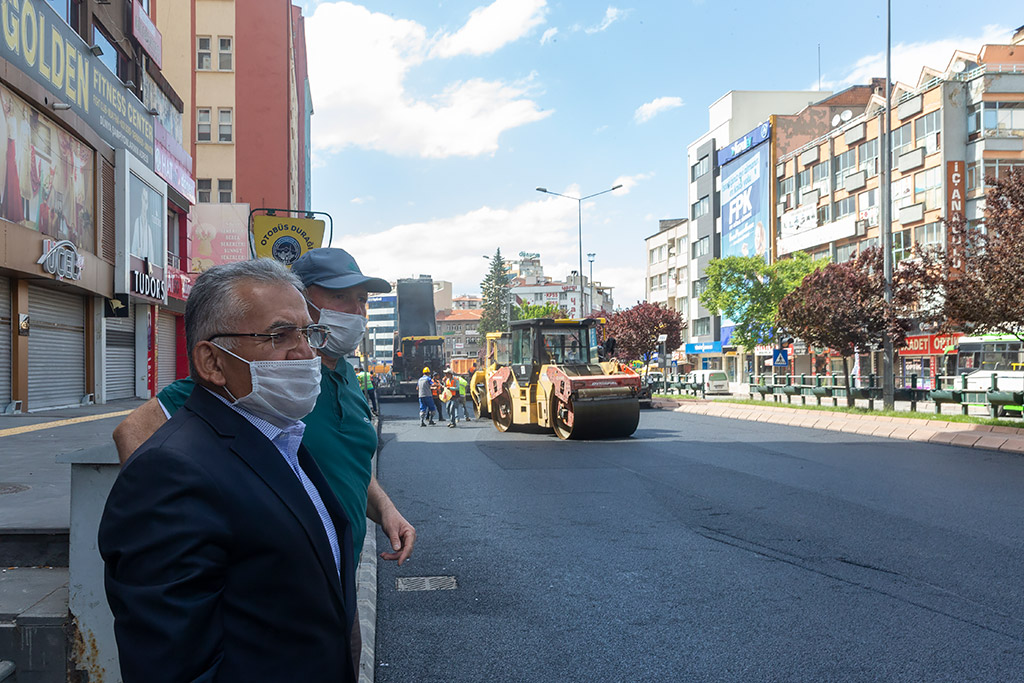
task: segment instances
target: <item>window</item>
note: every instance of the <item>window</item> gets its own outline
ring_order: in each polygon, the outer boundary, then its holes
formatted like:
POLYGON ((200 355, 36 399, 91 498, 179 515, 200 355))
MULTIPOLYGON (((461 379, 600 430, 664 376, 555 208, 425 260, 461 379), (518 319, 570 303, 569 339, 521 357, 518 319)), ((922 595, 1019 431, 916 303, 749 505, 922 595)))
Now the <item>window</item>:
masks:
POLYGON ((828 192, 829 188, 829 184, 830 162, 828 160, 815 164, 812 168, 812 184, 815 189, 820 189, 823 194, 828 192))
POLYGON ((851 196, 843 199, 836 202, 836 219, 838 219, 856 212, 856 198, 851 196))
POLYGON ((699 239, 692 244, 692 258, 695 259, 707 255, 710 251, 710 238, 707 236, 699 239))
POLYGON ((879 225, 880 219, 879 200, 878 202, 879 192, 878 188, 874 188, 858 195, 858 203, 859 217, 867 220, 869 226, 875 226, 879 225))
POLYGON ((682 237, 677 240, 677 245, 676 252, 674 252, 678 255, 684 255, 687 247, 687 237, 682 237))
POLYGON ((837 189, 843 187, 843 182, 846 176, 856 171, 856 151, 852 149, 835 156, 835 186, 837 189))
POLYGON ((229 71, 233 70, 233 41, 231 37, 220 37, 218 41, 219 45, 218 56, 218 69, 222 71, 229 71))
POLYGON ((900 155, 912 149, 914 142, 910 122, 891 131, 892 161, 892 167, 896 167, 900 155))
POLYGON ((942 222, 935 222, 919 226, 914 229, 914 236, 915 242, 918 248, 938 247, 941 248, 944 246, 944 234, 942 222))
POLYGON ((800 171, 797 177, 797 190, 801 192, 810 185, 810 168, 800 171))
POLYGON ((893 217, 897 215, 900 208, 914 204, 913 192, 912 177, 908 176, 897 180, 893 181, 891 186, 892 204, 892 211, 893 217))
POLYGON ((904 230, 899 232, 894 232, 892 236, 893 242, 893 264, 897 263, 911 255, 911 230, 904 230))
POLYGON ((915 174, 915 203, 919 202, 923 202, 926 209, 936 209, 941 208, 941 189, 942 179, 941 167, 935 167, 915 174))
POLYGON ((692 284, 692 295, 695 299, 700 297, 703 292, 707 289, 707 277, 696 280, 692 284))
POLYGON ((211 142, 211 108, 197 108, 197 142, 211 142))
POLYGON ((859 246, 857 243, 851 243, 846 245, 838 246, 836 249, 836 254, 835 263, 842 263, 851 260, 857 253, 859 246))
POLYGON ((232 203, 232 189, 233 181, 230 179, 220 179, 218 182, 218 201, 221 203, 232 203))
POLYGON ((229 143, 233 141, 232 121, 233 109, 218 109, 218 142, 229 143))
POLYGON ((98 59, 122 82, 132 79, 128 76, 130 64, 124 53, 116 46, 114 42, 98 23, 93 23, 93 44, 99 47, 102 52, 98 59))
POLYGON ((708 213, 710 209, 710 196, 704 196, 691 206, 691 216, 694 220, 708 213))
POLYGON ((199 203, 211 203, 212 185, 212 179, 197 179, 197 199, 199 203))
POLYGON ((695 180, 699 177, 707 173, 710 169, 709 155, 705 155, 696 163, 691 166, 691 180, 695 180))
POLYGON ((693 327, 693 334, 696 336, 706 336, 711 334, 711 321, 710 317, 702 317, 694 320, 693 327))
POLYGON ((817 208, 817 223, 819 226, 827 224, 831 221, 830 213, 830 205, 827 204, 817 208))
POLYGON ((656 249, 653 249, 649 250, 649 264, 653 264, 656 263, 657 254, 657 250, 656 249))
POLYGON ((940 145, 939 136, 941 124, 940 111, 936 110, 918 119, 915 124, 916 140, 916 147, 925 147, 925 154, 928 155, 938 151, 940 145))
POLYGON ((779 202, 788 207, 794 203, 791 195, 793 194, 795 186, 795 178, 791 176, 780 181, 778 188, 779 202))
POLYGON ((1003 179, 1007 179, 1010 172, 1015 169, 1024 172, 1024 161, 1007 159, 996 159, 994 160, 986 160, 984 163, 984 178, 987 186, 989 178, 1003 179))
POLYGON ((196 70, 212 70, 211 36, 197 36, 196 41, 196 51, 197 49, 196 66, 196 70))
POLYGON ((969 136, 973 137, 980 133, 983 107, 983 103, 978 103, 968 107, 967 121, 968 125, 968 132, 969 136))
POLYGON ((1024 102, 983 102, 982 122, 985 135, 1010 135, 1024 137, 1024 102))
POLYGON ((877 138, 863 143, 859 147, 859 156, 860 158, 859 169, 866 172, 868 177, 878 174, 879 141, 877 138))

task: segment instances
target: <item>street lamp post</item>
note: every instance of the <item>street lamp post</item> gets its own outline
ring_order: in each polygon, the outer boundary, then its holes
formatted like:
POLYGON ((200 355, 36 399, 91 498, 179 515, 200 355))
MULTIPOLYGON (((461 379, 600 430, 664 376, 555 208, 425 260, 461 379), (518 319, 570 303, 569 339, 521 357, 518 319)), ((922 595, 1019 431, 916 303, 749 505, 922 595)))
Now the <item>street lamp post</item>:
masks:
POLYGON ((594 293, 593 270, 593 263, 597 254, 592 252, 587 254, 587 256, 590 266, 589 278, 590 290, 590 306, 588 310, 588 315, 593 312, 594 306, 594 293))
POLYGON ((583 259, 582 236, 582 202, 588 199, 613 191, 622 187, 622 185, 618 184, 606 190, 582 197, 574 197, 551 191, 543 187, 536 187, 537 191, 573 200, 578 202, 578 227, 579 249, 579 271, 580 275, 579 292, 581 303, 581 313, 580 317, 582 318, 582 301, 584 298, 584 290, 582 280, 582 267, 583 259))
MULTIPOLYGON (((891 131, 891 0, 887 0, 886 74, 883 137, 883 158, 881 203, 882 215, 880 234, 883 258, 884 297, 888 309, 892 305, 893 295, 893 255, 891 187, 892 162, 891 131)), ((886 410, 894 410, 894 350, 892 341, 887 330, 883 342, 883 405, 886 410)))

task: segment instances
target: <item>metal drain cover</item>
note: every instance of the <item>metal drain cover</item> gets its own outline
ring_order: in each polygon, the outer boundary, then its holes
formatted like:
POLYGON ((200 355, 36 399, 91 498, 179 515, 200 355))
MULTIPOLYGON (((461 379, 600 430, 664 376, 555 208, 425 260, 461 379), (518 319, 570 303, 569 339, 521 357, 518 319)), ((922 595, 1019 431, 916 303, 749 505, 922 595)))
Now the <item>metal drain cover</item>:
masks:
POLYGON ((22 484, 0 482, 0 495, 9 494, 13 494, 23 492, 29 490, 30 487, 22 484))
POLYGON ((456 578, 453 576, 432 576, 428 577, 409 577, 397 578, 396 583, 397 590, 402 591, 420 591, 443 590, 453 590, 457 588, 456 578))

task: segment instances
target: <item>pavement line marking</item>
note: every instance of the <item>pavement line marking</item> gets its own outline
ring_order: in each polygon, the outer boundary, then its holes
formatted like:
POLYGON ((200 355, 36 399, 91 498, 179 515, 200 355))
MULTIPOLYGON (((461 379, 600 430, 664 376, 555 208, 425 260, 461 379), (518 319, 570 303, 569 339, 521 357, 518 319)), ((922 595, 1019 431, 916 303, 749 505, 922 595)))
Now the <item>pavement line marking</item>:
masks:
POLYGON ((103 419, 122 416, 129 414, 132 410, 119 411, 95 415, 91 415, 48 422, 11 428, 0 431, 0 438, 36 431, 103 419))

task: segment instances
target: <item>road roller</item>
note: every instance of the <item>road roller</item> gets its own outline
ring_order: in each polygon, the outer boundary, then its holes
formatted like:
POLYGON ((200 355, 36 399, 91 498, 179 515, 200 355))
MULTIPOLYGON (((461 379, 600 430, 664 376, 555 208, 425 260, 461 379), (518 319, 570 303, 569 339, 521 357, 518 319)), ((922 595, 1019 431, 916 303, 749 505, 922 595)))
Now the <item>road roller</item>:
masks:
POLYGON ((470 397, 475 407, 478 417, 490 417, 490 403, 486 388, 487 376, 495 371, 501 366, 508 365, 509 352, 508 343, 510 336, 509 332, 491 332, 486 334, 486 355, 483 365, 474 371, 470 378, 469 387, 470 397))
POLYGON ((597 327, 605 321, 598 317, 583 320, 563 319, 537 319, 512 321, 510 333, 487 335, 487 360, 484 367, 485 393, 481 392, 478 407, 488 411, 496 428, 502 433, 517 425, 537 425, 551 428, 560 439, 582 439, 626 437, 634 433, 639 423, 641 378, 635 371, 613 359, 602 362, 598 354, 597 327))

